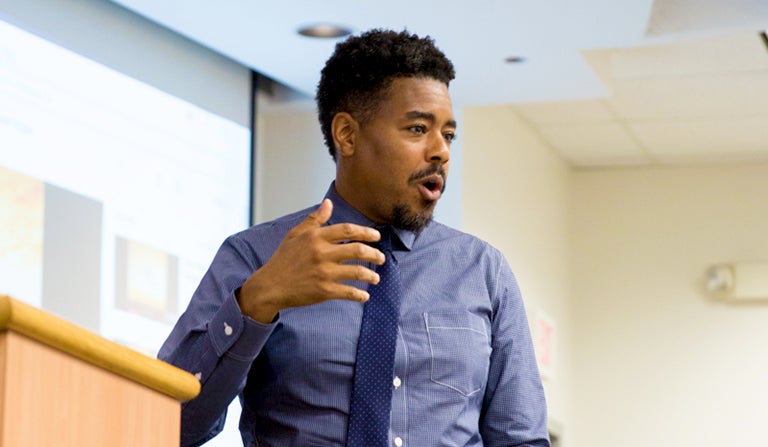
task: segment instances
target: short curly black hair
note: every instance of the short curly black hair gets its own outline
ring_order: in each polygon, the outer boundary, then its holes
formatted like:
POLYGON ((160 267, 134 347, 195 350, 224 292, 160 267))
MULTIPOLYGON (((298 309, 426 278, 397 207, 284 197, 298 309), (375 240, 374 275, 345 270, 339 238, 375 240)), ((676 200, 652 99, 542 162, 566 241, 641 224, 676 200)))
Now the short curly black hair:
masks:
POLYGON ((333 55, 329 58, 321 72, 321 78, 318 84, 316 96, 318 116, 326 145, 334 161, 336 157, 331 125, 334 116, 341 112, 348 112, 363 125, 373 117, 384 94, 395 78, 418 77, 431 78, 442 82, 448 86, 455 76, 453 64, 435 45, 433 40, 428 36, 422 38, 406 31, 398 32, 380 29, 374 29, 357 36, 353 36, 337 44, 333 55))

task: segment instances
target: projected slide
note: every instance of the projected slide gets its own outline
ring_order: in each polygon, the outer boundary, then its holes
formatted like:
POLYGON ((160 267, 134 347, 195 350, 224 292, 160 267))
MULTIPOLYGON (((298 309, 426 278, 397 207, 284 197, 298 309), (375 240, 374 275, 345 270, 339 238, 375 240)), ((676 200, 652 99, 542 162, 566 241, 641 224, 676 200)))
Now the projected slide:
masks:
POLYGON ((113 340, 122 340, 153 355, 184 308, 224 237, 248 226, 250 171, 250 130, 0 21, 0 291, 48 310, 113 340))
POLYGON ((2 283, 2 289, 5 293, 15 296, 23 296, 36 299, 41 296, 43 251, 43 214, 44 184, 31 177, 0 167, 0 276, 2 283))
POLYGON ((169 323, 174 323, 177 317, 178 258, 174 256, 152 247, 133 241, 118 237, 116 247, 116 301, 119 308, 140 314, 161 321, 169 323))

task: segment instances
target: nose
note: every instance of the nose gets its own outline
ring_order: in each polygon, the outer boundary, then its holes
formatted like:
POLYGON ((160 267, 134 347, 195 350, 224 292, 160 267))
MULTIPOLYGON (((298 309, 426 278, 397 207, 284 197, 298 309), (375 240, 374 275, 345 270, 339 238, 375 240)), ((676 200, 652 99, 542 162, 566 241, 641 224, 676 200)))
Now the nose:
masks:
POLYGON ((444 164, 448 162, 450 158, 450 142, 446 140, 442 132, 438 132, 434 137, 429 140, 429 147, 428 147, 425 155, 428 162, 433 163, 444 164))

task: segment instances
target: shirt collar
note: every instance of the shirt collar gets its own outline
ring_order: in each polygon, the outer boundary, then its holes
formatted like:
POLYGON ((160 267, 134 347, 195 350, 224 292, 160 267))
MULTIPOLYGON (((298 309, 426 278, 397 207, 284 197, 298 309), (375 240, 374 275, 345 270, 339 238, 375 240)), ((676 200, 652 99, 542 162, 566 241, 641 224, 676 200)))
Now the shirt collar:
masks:
MULTIPOLYGON (((330 224, 343 223, 347 222, 370 227, 375 226, 372 222, 349 204, 338 194, 335 188, 335 181, 330 186, 325 196, 333 202, 333 212, 329 222, 330 224)), ((395 244, 395 246, 400 245, 410 252, 417 235, 417 234, 411 231, 397 228, 393 228, 395 233, 401 244, 395 244)))

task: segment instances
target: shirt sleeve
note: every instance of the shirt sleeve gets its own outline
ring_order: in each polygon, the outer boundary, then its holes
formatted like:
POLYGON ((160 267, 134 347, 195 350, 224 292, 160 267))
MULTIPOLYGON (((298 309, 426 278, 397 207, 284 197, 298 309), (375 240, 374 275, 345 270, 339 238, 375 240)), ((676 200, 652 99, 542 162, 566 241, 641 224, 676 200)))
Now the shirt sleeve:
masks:
POLYGON ((485 446, 550 447, 547 427, 547 415, 545 398, 536 362, 526 314, 521 295, 515 278, 505 259, 500 255, 499 267, 493 300, 492 343, 492 350, 488 381, 481 414, 480 427, 481 434, 485 446))
POLYGON ((228 405, 242 390, 251 364, 265 344, 276 324, 262 324, 242 315, 235 297, 236 292, 246 280, 260 265, 246 243, 233 235, 223 243, 193 296, 188 307, 159 351, 159 358, 195 375, 201 383, 201 391, 198 397, 182 405, 181 446, 194 446, 202 444, 222 431, 228 405))

